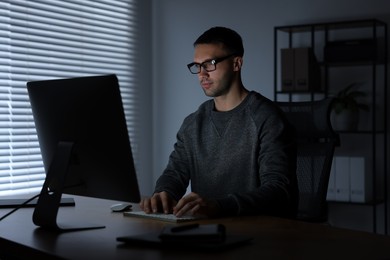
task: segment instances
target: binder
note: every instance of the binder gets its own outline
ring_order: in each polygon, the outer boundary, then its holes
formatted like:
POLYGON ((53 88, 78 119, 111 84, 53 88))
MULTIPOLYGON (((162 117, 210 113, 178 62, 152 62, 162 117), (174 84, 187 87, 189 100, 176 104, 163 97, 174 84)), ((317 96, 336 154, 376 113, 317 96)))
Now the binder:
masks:
POLYGON ((295 82, 294 91, 303 91, 320 90, 320 69, 315 57, 313 50, 310 48, 294 48, 294 74, 295 82))
POLYGON ((295 82, 294 75, 294 49, 290 48, 286 48, 288 49, 281 49, 281 76, 282 80, 281 81, 282 86, 281 84, 282 91, 287 91, 285 92, 293 91, 294 89, 294 80, 295 82))
POLYGON ((281 49, 281 84, 282 90, 287 92, 292 91, 308 91, 317 90, 321 89, 320 74, 321 74, 320 67, 317 61, 314 53, 312 48, 287 48, 285 49, 281 49))
POLYGON ((326 196, 327 201, 335 201, 336 199, 336 188, 335 165, 335 161, 334 158, 331 167, 331 169, 329 178, 327 194, 327 198, 326 196))
POLYGON ((335 160, 336 192, 336 198, 334 198, 338 201, 346 201, 346 202, 350 201, 350 161, 349 157, 340 156, 336 156, 335 160))
POLYGON ((351 202, 365 203, 372 199, 372 194, 370 190, 371 185, 366 175, 365 166, 366 165, 364 157, 350 157, 350 182, 351 192, 350 196, 351 202))

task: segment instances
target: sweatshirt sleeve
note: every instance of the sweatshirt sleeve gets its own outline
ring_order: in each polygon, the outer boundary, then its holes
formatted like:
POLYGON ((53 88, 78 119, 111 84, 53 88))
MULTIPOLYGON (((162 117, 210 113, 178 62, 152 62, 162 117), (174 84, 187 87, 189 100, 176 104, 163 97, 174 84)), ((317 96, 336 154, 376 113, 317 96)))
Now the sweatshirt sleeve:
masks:
POLYGON ((169 157, 168 163, 166 167, 161 176, 157 180, 155 188, 154 193, 165 191, 174 199, 178 201, 185 193, 189 184, 190 178, 188 157, 184 143, 184 135, 182 134, 188 123, 186 123, 190 120, 190 116, 184 120, 184 121, 176 136, 176 143, 174 144, 174 148, 169 157))

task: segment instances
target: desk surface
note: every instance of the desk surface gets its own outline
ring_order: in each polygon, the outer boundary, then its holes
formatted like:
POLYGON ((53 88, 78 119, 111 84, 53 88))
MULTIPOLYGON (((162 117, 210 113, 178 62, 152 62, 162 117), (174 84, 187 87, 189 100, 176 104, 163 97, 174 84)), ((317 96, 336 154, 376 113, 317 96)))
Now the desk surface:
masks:
MULTIPOLYGON (((87 198, 74 196, 76 203, 76 207, 61 207, 58 216, 59 222, 71 223, 80 219, 106 225, 104 229, 71 232, 59 234, 37 228, 32 222, 32 208, 22 208, 0 222, 0 256, 6 252, 21 258, 32 257, 40 257, 40 259, 54 255, 69 259, 193 259, 324 259, 379 259, 390 258, 390 237, 388 236, 331 227, 326 225, 309 223, 265 216, 226 218, 196 221, 201 224, 212 223, 218 223, 225 224, 228 234, 237 234, 250 236, 254 239, 248 244, 220 252, 185 251, 181 250, 150 248, 130 245, 123 247, 122 243, 116 241, 116 237, 141 234, 160 231, 167 223, 161 221, 126 217, 121 213, 111 213, 110 208, 114 201, 87 198)), ((0 216, 4 215, 10 209, 0 209, 0 216)))

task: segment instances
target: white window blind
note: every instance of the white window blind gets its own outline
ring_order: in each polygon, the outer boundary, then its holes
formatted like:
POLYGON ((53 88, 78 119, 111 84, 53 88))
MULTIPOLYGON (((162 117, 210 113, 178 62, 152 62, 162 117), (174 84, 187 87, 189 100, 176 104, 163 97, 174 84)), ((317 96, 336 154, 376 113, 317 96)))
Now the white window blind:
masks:
POLYGON ((135 70, 137 38, 136 0, 33 0, 2 0, 0 4, 0 195, 35 193, 39 192, 43 183, 45 175, 38 142, 26 87, 26 81, 41 80, 115 73, 118 77, 135 160, 137 161, 136 126, 137 89, 135 84, 137 72, 135 70))

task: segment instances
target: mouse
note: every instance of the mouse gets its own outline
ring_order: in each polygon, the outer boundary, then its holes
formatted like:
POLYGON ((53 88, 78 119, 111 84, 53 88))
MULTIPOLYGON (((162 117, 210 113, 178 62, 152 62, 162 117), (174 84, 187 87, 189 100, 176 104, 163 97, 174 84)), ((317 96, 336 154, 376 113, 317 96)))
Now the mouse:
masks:
POLYGON ((123 212, 132 208, 132 205, 128 203, 120 203, 116 204, 114 204, 109 208, 114 212, 123 212))

